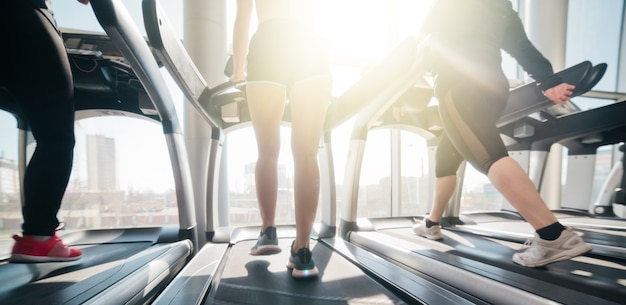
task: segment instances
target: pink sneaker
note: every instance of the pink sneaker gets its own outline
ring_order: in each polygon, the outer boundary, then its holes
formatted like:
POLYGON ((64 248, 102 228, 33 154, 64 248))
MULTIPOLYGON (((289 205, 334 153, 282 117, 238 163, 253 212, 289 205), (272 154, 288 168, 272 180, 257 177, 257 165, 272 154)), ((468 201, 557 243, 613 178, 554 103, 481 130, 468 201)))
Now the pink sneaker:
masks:
POLYGON ((28 236, 24 236, 12 235, 15 241, 9 261, 16 263, 32 263, 55 262, 61 262, 79 260, 82 256, 82 251, 76 248, 72 248, 64 245, 61 239, 54 234, 51 238, 45 241, 39 241, 32 237, 28 236))

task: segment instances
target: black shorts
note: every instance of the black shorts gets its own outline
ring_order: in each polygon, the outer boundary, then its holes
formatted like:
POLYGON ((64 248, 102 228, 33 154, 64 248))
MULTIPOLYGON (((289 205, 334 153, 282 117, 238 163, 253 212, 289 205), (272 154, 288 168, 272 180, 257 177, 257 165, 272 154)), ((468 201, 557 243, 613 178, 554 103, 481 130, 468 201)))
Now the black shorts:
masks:
POLYGON ((247 83, 271 83, 288 88, 298 81, 321 76, 330 76, 329 57, 329 44, 312 29, 306 27, 294 21, 277 19, 261 23, 251 39, 248 52, 247 63, 247 83))
POLYGON ((471 79, 462 79, 438 94, 440 113, 445 132, 436 153, 437 163, 436 173, 437 177, 441 177, 455 174, 460 162, 464 159, 471 163, 475 168, 483 173, 487 174, 491 165, 501 158, 509 156, 499 132, 496 123, 500 117, 508 99, 508 86, 504 77, 503 81, 490 82, 491 87, 485 87, 485 83, 471 79))

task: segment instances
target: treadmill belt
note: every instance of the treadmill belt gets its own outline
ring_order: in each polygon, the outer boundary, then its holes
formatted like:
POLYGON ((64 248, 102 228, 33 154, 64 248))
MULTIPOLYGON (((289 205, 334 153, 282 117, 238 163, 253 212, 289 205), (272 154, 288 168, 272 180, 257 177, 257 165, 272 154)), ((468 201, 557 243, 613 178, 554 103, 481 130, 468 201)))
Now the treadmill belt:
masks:
POLYGON ((247 253, 256 241, 248 240, 236 243, 228 252, 223 263, 223 271, 214 281, 213 285, 204 304, 318 304, 406 304, 383 286, 366 275, 358 268, 324 244, 311 241, 311 248, 313 252, 313 257, 320 273, 318 278, 302 279, 294 279, 286 265, 288 261, 291 239, 280 239, 279 244, 283 251, 279 254, 260 256, 252 256, 247 253))
POLYGON ((444 239, 437 242, 424 239, 415 235, 409 227, 401 229, 379 230, 378 232, 418 244, 431 243, 433 247, 412 249, 413 252, 453 265, 459 268, 470 269, 484 276, 489 277, 562 303, 571 304, 579 302, 593 304, 599 304, 600 299, 623 304, 626 299, 626 260, 602 260, 587 254, 573 259, 554 263, 538 268, 531 268, 518 265, 513 262, 511 256, 522 246, 517 243, 489 238, 459 231, 443 230, 444 239))

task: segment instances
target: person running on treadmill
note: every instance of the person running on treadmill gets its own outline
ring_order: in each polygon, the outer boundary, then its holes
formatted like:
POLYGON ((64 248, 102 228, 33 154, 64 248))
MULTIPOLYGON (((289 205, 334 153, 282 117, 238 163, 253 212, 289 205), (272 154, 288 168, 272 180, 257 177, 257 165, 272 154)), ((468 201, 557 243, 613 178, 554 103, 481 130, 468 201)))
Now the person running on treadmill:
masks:
POLYGON ((314 0, 238 0, 233 39, 233 73, 229 80, 235 82, 246 80, 245 88, 252 123, 255 133, 258 151, 255 173, 256 191, 263 223, 257 243, 250 250, 251 255, 273 254, 280 251, 276 234, 275 217, 277 194, 277 164, 280 146, 280 127, 285 105, 289 102, 291 113, 291 145, 294 162, 294 188, 296 237, 291 246, 288 268, 292 269, 292 277, 303 277, 316 276, 319 272, 315 264, 308 244, 317 208, 320 182, 317 152, 327 107, 331 97, 332 82, 328 54, 328 44, 315 33, 313 21, 314 0), (258 21, 256 32, 249 38, 250 20, 255 7, 258 21))
MULTIPOLYGON (((0 48, 0 82, 18 102, 21 111, 36 141, 36 148, 26 168, 23 185, 24 202, 22 208, 23 219, 22 236, 13 235, 15 241, 9 262, 34 263, 76 260, 82 258, 82 250, 66 246, 56 234, 60 224, 57 216, 69 179, 73 162, 74 134, 74 102, 72 73, 62 37, 50 10, 44 0, 9 0, 2 2, 0 13, 0 33, 5 47, 0 48)), ((89 0, 78 0, 84 4, 89 4, 89 0)))
POLYGON ((514 254, 513 261, 518 264, 531 267, 536 267, 578 256, 592 249, 571 228, 563 226, 548 208, 527 174, 515 160, 510 157, 497 129, 496 122, 504 108, 509 96, 509 84, 501 66, 501 50, 506 51, 535 79, 546 97, 556 104, 562 105, 570 100, 574 86, 563 82, 554 72, 551 64, 528 39, 521 21, 508 0, 438 0, 432 8, 422 28, 422 36, 435 35, 431 47, 434 59, 432 71, 435 76, 435 95, 439 102, 440 116, 445 130, 436 151, 436 181, 434 202, 428 218, 414 226, 414 233, 434 240, 442 238, 440 220, 456 186, 456 172, 462 161, 466 160, 487 176, 496 188, 520 213, 537 232, 526 251, 514 254))

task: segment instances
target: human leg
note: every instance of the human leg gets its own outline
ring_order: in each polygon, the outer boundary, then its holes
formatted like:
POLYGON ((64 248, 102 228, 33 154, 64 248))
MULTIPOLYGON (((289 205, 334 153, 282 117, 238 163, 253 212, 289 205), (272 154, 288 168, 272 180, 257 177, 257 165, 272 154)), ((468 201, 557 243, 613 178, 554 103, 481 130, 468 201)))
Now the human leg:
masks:
POLYGON ((321 132, 326 114, 327 105, 330 99, 330 90, 331 82, 330 77, 318 77, 301 81, 293 86, 290 97, 292 129, 291 144, 294 163, 294 188, 297 237, 294 245, 296 249, 308 246, 308 241, 318 204, 320 182, 318 161, 317 156, 321 132))
POLYGON ((516 253, 513 257, 513 261, 521 265, 532 267, 538 267, 550 263, 565 260, 588 252, 593 249, 588 245, 570 228, 563 227, 549 209, 537 191, 534 185, 526 173, 514 159, 507 157, 495 162, 489 170, 488 177, 495 186, 532 226, 538 234, 528 241, 529 246, 524 252, 516 253))
POLYGON ((280 150, 280 123, 283 115, 286 96, 285 87, 264 83, 249 83, 246 87, 247 98, 249 110, 257 144, 258 156, 255 168, 255 180, 256 192, 262 220, 262 228, 258 243, 252 248, 250 253, 254 255, 280 252, 280 248, 278 248, 275 230, 275 214, 277 195, 277 163, 280 150))
POLYGON ((444 212, 447 207, 456 187, 456 172, 463 159, 454 147, 448 136, 444 133, 441 138, 436 153, 436 167, 435 171, 436 177, 434 199, 430 212, 423 222, 418 223, 413 226, 413 229, 416 234, 430 239, 437 240, 442 238, 440 222, 444 212))
POLYGON ((10 14, 13 25, 21 29, 19 34, 30 39, 13 38, 9 35, 13 51, 12 61, 6 65, 11 73, 6 79, 7 88, 18 100, 23 114, 37 143, 35 150, 27 166, 24 178, 23 231, 24 237, 14 236, 15 241, 10 262, 36 262, 63 261, 79 259, 83 253, 79 250, 65 246, 55 233, 59 224, 57 216, 70 175, 73 161, 74 135, 74 108, 72 76, 64 46, 51 14, 42 2, 37 4, 36 1, 10 1, 12 7, 6 10, 10 14))
POLYGON ((487 94, 465 86, 460 86, 451 90, 445 95, 441 113, 445 128, 450 138, 460 153, 476 168, 487 175, 498 191, 516 208, 535 230, 542 228, 556 222, 556 218, 550 211, 527 174, 515 160, 509 157, 506 149, 495 126, 496 115, 491 115, 488 109, 489 103, 476 101, 487 100, 494 104, 502 103, 499 99, 491 98, 487 94), (481 115, 472 115, 476 113, 481 115))
POLYGON ((441 138, 436 151, 436 165, 435 172, 436 176, 434 200, 428 219, 434 222, 440 222, 443 214, 454 192, 456 185, 456 172, 464 159, 454 146, 449 137, 445 132, 441 138))
POLYGON ((509 157, 495 125, 496 114, 489 111, 490 104, 484 101, 498 103, 498 99, 491 98, 483 93, 472 91, 472 87, 461 87, 451 90, 444 96, 442 116, 446 130, 460 153, 478 169, 485 173, 496 188, 520 213, 537 232, 539 241, 533 243, 532 247, 523 253, 517 253, 512 259, 517 263, 528 266, 538 266, 579 255, 591 249, 579 236, 568 230, 560 224, 554 215, 548 208, 527 174, 516 161, 509 157), (472 116, 472 112, 481 114, 472 116), (554 249, 548 251, 549 246, 554 249), (463 108, 469 106, 474 108, 463 108))
POLYGON ((433 205, 429 214, 427 218, 433 222, 440 222, 443 214, 455 190, 457 178, 455 174, 448 176, 436 178, 435 186, 434 201, 433 205))
MULTIPOLYGON (((309 240, 318 205, 320 185, 320 176, 317 156, 321 132, 323 127, 327 106, 330 99, 331 81, 330 76, 321 76, 300 81, 293 85, 290 96, 291 117, 292 125, 291 144, 294 163, 294 192, 296 223, 296 238, 292 245, 292 253, 299 257, 300 261, 305 263, 302 268, 294 268, 293 277, 309 276, 317 274, 317 269, 310 259, 309 240)), ((295 259, 292 255, 291 265, 293 269, 295 259)))
POLYGON ((429 214, 424 219, 424 221, 417 223, 412 227, 415 234, 433 240, 438 240, 443 238, 440 222, 443 214, 455 189, 456 183, 456 175, 442 177, 436 178, 434 200, 429 214))
POLYGON ((16 25, 23 29, 22 35, 30 39, 21 39, 15 46, 21 51, 15 52, 17 57, 10 65, 13 74, 7 79, 8 89, 17 99, 37 143, 35 150, 27 166, 24 179, 24 205, 23 209, 24 219, 23 230, 26 235, 52 236, 59 224, 56 215, 60 207, 62 198, 68 183, 72 165, 74 141, 74 112, 72 75, 63 43, 47 10, 35 8, 26 1, 14 12, 20 19, 16 25))
POLYGON ((489 179, 499 191, 519 212, 534 229, 537 230, 557 222, 557 220, 553 213, 550 211, 538 192, 534 184, 530 179, 528 175, 515 160, 509 157, 505 157, 498 160, 491 166, 487 175, 489 179))

